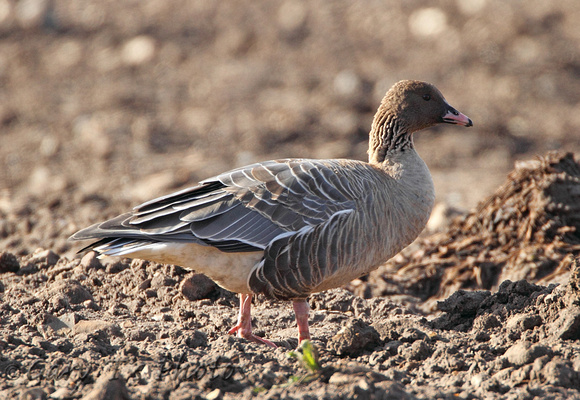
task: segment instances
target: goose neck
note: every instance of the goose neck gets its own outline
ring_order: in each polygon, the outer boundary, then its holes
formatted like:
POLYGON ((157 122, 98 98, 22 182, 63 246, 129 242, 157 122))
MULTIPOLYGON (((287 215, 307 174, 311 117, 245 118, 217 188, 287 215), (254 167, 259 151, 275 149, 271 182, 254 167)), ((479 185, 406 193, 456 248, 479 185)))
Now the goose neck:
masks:
POLYGON ((405 124, 393 114, 384 114, 375 116, 369 137, 369 162, 372 164, 382 164, 388 158, 398 153, 414 149, 412 136, 405 124))

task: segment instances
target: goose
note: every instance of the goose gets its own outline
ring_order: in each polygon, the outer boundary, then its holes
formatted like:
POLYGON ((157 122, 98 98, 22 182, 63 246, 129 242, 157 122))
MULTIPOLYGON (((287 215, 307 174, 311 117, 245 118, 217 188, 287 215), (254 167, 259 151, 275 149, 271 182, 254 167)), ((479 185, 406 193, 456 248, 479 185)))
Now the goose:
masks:
POLYGON ((310 294, 341 286, 372 271, 410 244, 424 230, 435 201, 434 185, 428 168, 416 151, 412 133, 440 123, 473 126, 472 121, 449 104, 434 85, 421 81, 403 80, 393 85, 385 95, 374 117, 369 136, 368 162, 346 159, 282 159, 260 162, 232 170, 202 181, 198 185, 146 202, 119 216, 83 229, 70 236, 74 240, 97 240, 82 250, 92 249, 101 256, 121 256, 177 265, 205 274, 223 288, 239 294, 240 306, 237 324, 227 333, 276 348, 274 343, 252 333, 251 314, 252 297, 257 293, 273 299, 292 301, 298 328, 298 341, 310 339, 307 298, 310 294))

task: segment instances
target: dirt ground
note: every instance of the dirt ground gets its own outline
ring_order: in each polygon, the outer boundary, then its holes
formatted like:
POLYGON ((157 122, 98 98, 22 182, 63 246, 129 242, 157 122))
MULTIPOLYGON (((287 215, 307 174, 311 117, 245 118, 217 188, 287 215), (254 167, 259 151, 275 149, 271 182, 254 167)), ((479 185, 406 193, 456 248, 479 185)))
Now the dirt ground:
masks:
POLYGON ((110 1, 0 0, 0 398, 43 399, 185 399, 189 398, 406 399, 460 398, 471 399, 580 399, 580 167, 578 163, 580 122, 580 9, 576 0, 511 2, 484 0, 377 2, 158 1, 122 2, 110 1), (416 243, 373 273, 342 288, 311 296, 313 345, 319 350, 322 369, 313 375, 288 353, 298 345, 291 305, 257 298, 253 311, 256 331, 280 345, 275 351, 226 334, 237 317, 238 298, 202 277, 177 266, 75 255, 83 245, 66 240, 76 230, 115 215, 146 200, 192 184, 229 168, 276 157, 345 157, 365 160, 370 121, 385 91, 399 79, 421 79, 437 84, 451 104, 475 121, 469 131, 443 125, 417 135, 414 141, 434 176, 438 206, 427 231, 416 243))

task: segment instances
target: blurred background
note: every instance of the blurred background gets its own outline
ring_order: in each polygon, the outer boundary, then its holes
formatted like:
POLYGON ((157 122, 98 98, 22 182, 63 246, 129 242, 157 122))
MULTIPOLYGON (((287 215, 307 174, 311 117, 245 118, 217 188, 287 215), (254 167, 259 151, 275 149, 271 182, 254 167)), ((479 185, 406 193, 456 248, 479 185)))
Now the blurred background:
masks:
POLYGON ((433 173, 439 203, 467 211, 498 187, 516 162, 553 150, 580 151, 580 3, 576 0, 547 1, 447 0, 434 3, 426 0, 309 1, 174 1, 152 0, 128 1, 0 0, 0 250, 24 255, 42 246, 70 256, 80 247, 65 240, 74 230, 115 215, 138 203, 194 183, 223 170, 266 159, 286 157, 347 158, 366 160, 367 136, 375 109, 389 86, 402 79, 420 79, 436 84, 451 104, 474 120, 473 129, 440 126, 415 135, 416 146, 433 173))

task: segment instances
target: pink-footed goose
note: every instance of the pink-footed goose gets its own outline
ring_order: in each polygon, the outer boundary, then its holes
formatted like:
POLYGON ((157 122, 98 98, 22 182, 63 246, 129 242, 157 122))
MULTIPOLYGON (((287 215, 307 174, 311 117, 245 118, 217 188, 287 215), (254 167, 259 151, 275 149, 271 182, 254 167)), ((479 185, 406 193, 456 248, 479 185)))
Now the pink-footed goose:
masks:
POLYGON ((310 338, 308 322, 309 306, 306 299, 312 293, 340 286, 373 270, 411 243, 425 227, 434 203, 434 187, 428 168, 414 149, 412 133, 442 122, 472 127, 472 120, 449 105, 437 88, 425 82, 405 80, 397 83, 387 92, 373 120, 369 141, 369 162, 343 159, 316 160, 312 159, 285 159, 262 162, 233 170, 203 181, 196 186, 141 204, 129 212, 74 233, 72 239, 101 239, 88 247, 103 255, 122 256, 178 265, 204 273, 224 288, 240 294, 240 308, 238 324, 228 332, 250 340, 276 347, 273 343, 252 333, 250 312, 252 295, 260 293, 270 298, 293 301, 300 341, 310 338))

